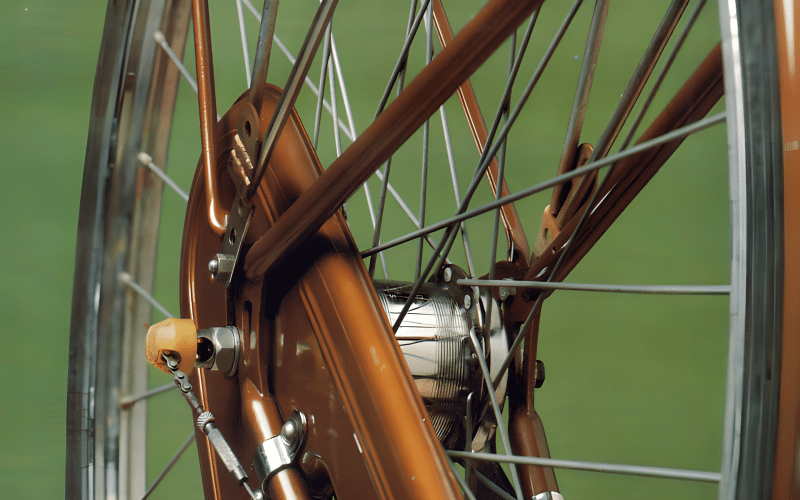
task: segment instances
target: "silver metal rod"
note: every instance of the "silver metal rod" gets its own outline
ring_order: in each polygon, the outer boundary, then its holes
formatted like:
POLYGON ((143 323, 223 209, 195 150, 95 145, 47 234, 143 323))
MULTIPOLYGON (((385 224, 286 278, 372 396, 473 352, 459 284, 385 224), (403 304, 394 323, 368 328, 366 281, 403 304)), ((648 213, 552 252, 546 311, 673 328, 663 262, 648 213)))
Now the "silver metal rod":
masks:
POLYGON ((121 281, 130 287, 151 304, 162 312, 167 318, 176 317, 171 314, 148 292, 137 283, 133 281, 131 275, 125 271, 120 274, 120 281, 121 281))
POLYGON ((244 60, 246 83, 249 87, 252 81, 251 68, 251 64, 249 58, 249 51, 247 39, 247 35, 244 21, 244 17, 242 5, 242 0, 236 0, 237 15, 240 31, 240 35, 244 60))
MULTIPOLYGON (((380 235, 382 227, 386 196, 388 185, 388 181, 391 170, 392 156, 389 156, 384 165, 383 177, 378 176, 382 181, 378 204, 377 219, 377 223, 374 227, 372 245, 375 246, 380 239, 380 235)), ((406 35, 406 44, 408 44, 411 36, 413 24, 415 19, 415 12, 417 0, 412 0, 411 2, 406 35)), ((403 64, 397 77, 397 94, 399 95, 404 88, 405 64, 406 59, 401 58, 403 64)), ((368 273, 371 278, 374 276, 376 261, 374 256, 369 259, 368 266, 368 273)), ((382 112, 386 97, 384 96, 376 114, 376 116, 382 112)), ((390 84, 385 91, 389 93, 395 77, 390 78, 390 84)))
POLYGON ((584 166, 518 192, 491 202, 472 210, 467 211, 380 245, 374 247, 361 252, 361 256, 364 257, 416 238, 423 234, 431 233, 462 221, 469 219, 498 207, 540 192, 592 171, 614 163, 620 160, 659 145, 696 132, 725 121, 727 112, 720 113, 672 131, 657 138, 636 145, 624 151, 588 163, 584 166))
MULTIPOLYGON (((371 193, 371 189, 369 186, 369 182, 365 181, 363 185, 369 213, 371 222, 374 230, 376 223, 376 216, 371 193)), ((384 274, 384 279, 389 279, 388 269, 384 253, 380 251, 379 255, 381 262, 384 274)))
POLYGON ((595 144, 595 147, 590 157, 590 161, 606 156, 629 115, 663 50, 672 32, 686 5, 689 0, 673 0, 659 27, 653 37, 622 96, 604 132, 595 144))
POLYGON ((246 192, 246 198, 253 196, 264 174, 271 155, 285 124, 289 117, 317 50, 339 0, 322 0, 304 41, 286 84, 280 96, 269 125, 263 134, 262 145, 251 183, 246 192))
POLYGON ((349 135, 345 129, 346 134, 351 141, 354 141, 357 136, 350 102, 339 58, 335 40, 335 36, 331 32, 331 52, 342 98, 345 109, 345 114, 350 128, 349 135))
POLYGON ((124 409, 128 408, 138 401, 148 399, 151 397, 178 387, 175 383, 170 382, 133 396, 125 396, 120 398, 120 407, 124 409))
MULTIPOLYGON (((320 91, 317 95, 317 103, 315 111, 313 135, 312 145, 315 150, 317 149, 321 123, 321 114, 324 98, 324 91, 327 78, 330 49, 330 36, 332 27, 329 22, 324 40, 320 71, 319 83, 318 88, 320 91)), ((335 100, 332 104, 330 114, 336 122, 337 114, 335 107, 335 100)), ((337 126, 334 123, 334 128, 337 126)))
POLYGON ((596 4, 586 44, 576 93, 568 125, 568 129, 563 148, 559 168, 561 172, 567 171, 574 161, 581 133, 590 91, 602 42, 608 10, 608 2, 604 0, 598 0, 596 4))
POLYGON ((525 288, 547 290, 564 290, 587 291, 617 293, 668 295, 728 295, 731 289, 730 285, 637 285, 570 283, 556 282, 501 280, 459 279, 456 284, 471 286, 525 288))
POLYGON ((146 166, 152 171, 168 185, 182 198, 188 203, 188 194, 179 187, 176 182, 169 177, 164 171, 154 164, 150 155, 144 152, 140 152, 137 157, 142 164, 146 166))
MULTIPOLYGON (((295 65, 296 59, 283 43, 277 35, 273 35, 273 41, 283 53, 292 65, 295 65)), ((255 18, 260 22, 262 17, 249 0, 241 0, 255 18)), ((307 75, 304 81, 305 83, 315 96, 319 96, 319 91, 315 84, 311 80, 307 75)), ((355 139, 355 135, 351 134, 343 120, 339 119, 338 121, 340 129, 344 131, 346 136, 353 142, 355 139)), ((331 105, 327 100, 323 100, 323 104, 330 114, 331 111, 331 105)))
POLYGON ((187 69, 171 48, 166 41, 165 35, 160 31, 154 31, 154 40, 159 44, 176 66, 193 89, 196 94, 198 93, 198 87, 196 82, 190 74, 187 69))
MULTIPOLYGON (((445 107, 441 105, 440 112, 445 146, 455 198, 456 207, 458 207, 461 197, 460 190, 454 157, 452 143, 449 128, 449 123, 446 114, 445 107)), ((477 275, 467 231, 466 222, 461 222, 460 227, 464 250, 467 261, 468 271, 469 275, 473 277, 477 275)))
MULTIPOLYGON (((330 91, 330 98, 332 110, 333 123, 334 143, 336 155, 337 159, 341 155, 342 151, 340 130, 337 126, 338 110, 338 99, 334 74, 334 70, 332 62, 332 57, 328 54, 328 60, 327 68, 330 91)), ((330 51, 330 46, 329 42, 331 38, 332 20, 328 27, 328 37, 326 42, 330 51)))
MULTIPOLYGON (((177 56, 167 43, 164 34, 160 31, 154 31, 154 38, 156 41, 162 48, 173 62, 190 85, 196 94, 198 94, 198 86, 195 80, 189 73, 187 69, 181 60, 177 56)), ((221 116, 217 113, 217 121, 221 116)))
POLYGON ((262 9, 262 13, 259 20, 260 25, 255 57, 253 64, 253 72, 251 78, 248 82, 250 89, 248 96, 249 102, 255 107, 256 111, 260 113, 264 91, 264 84, 267 79, 270 58, 279 1, 277 0, 265 0, 262 9))
MULTIPOLYGON (((427 199, 428 175, 429 142, 430 138, 430 118, 425 121, 423 126, 422 147, 421 181, 420 186, 420 202, 419 217, 420 225, 424 225, 427 199)), ((430 64, 433 50, 432 45, 432 10, 429 3, 425 11, 424 20, 426 35, 426 41, 425 64, 430 64)), ((417 261, 415 271, 415 277, 418 277, 422 266, 424 244, 422 238, 418 242, 417 261)))
MULTIPOLYGON (((486 363, 485 357, 474 329, 471 329, 469 333, 470 339, 479 363, 488 394, 495 414, 497 426, 503 445, 506 450, 512 450, 506 426, 495 392, 488 367, 486 363)), ((511 476, 517 495, 517 500, 523 500, 520 482, 516 468, 510 468, 511 476)))
POLYGON ((153 483, 142 498, 144 500, 149 497, 154 490, 163 479, 184 452, 195 439, 195 433, 194 430, 172 458, 153 483))
POLYGON ((480 452, 469 453, 454 450, 444 452, 452 457, 499 462, 589 471, 606 473, 687 480, 706 482, 720 482, 721 473, 712 472, 644 466, 578 461, 554 459, 549 458, 503 455, 480 452))
MULTIPOLYGON (((430 259, 425 271, 420 279, 416 281, 409 294, 409 298, 398 315, 393 329, 396 331, 410 307, 419 288, 430 271, 445 260, 454 240, 453 229, 453 224, 467 218, 455 219, 464 215, 474 193, 493 157, 497 154, 499 147, 497 143, 489 147, 498 124, 500 113, 495 118, 479 161, 478 166, 465 195, 459 206, 456 217, 448 219, 449 224, 439 225, 439 229, 446 227, 445 233, 430 259)), ((499 134, 498 142, 502 143, 531 93, 574 16, 582 0, 577 0, 561 25, 518 102, 513 112, 499 134)), ((378 245, 360 255, 364 257, 380 250, 378 245)), ((506 94, 510 93, 510 85, 507 83, 502 102, 506 100, 506 94)), ((502 205, 495 205, 490 210, 502 205)))
POLYGON ((410 46, 416 34, 430 1, 431 0, 423 0, 419 10, 416 16, 411 23, 406 35, 405 41, 398 58, 376 112, 376 116, 380 114, 384 110, 392 89, 400 76, 405 70, 410 46))

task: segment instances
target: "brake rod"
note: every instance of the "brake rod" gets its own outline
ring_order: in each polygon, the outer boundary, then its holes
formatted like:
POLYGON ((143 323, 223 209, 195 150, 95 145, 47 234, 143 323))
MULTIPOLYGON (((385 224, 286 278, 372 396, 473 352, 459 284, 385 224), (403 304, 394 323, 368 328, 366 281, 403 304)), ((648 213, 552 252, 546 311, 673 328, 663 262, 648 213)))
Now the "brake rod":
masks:
POLYGON ((251 248, 245 260, 245 271, 249 279, 262 275, 321 227, 359 186, 422 125, 530 14, 541 5, 543 0, 491 0, 476 16, 376 119, 364 132, 320 177, 317 181, 290 206, 251 248))

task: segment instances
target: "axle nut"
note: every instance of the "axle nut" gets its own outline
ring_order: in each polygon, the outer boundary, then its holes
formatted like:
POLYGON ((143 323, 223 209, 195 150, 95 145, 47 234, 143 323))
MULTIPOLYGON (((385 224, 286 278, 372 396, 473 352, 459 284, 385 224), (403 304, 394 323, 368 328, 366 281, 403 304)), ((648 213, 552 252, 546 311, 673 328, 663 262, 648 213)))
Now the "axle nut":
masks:
POLYGON ((193 320, 189 319, 169 318, 150 327, 147 334, 145 353, 148 361, 163 372, 170 374, 161 353, 177 353, 180 357, 178 369, 186 374, 190 373, 194 365, 197 349, 197 331, 193 320))

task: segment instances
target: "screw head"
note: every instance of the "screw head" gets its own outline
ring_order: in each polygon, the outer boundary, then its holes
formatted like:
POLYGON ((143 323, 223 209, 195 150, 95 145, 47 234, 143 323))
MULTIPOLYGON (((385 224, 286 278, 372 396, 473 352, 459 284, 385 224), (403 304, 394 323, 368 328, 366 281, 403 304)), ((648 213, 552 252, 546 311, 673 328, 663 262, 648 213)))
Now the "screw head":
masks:
POLYGON ((465 309, 469 309, 471 306, 472 301, 470 295, 465 295, 464 298, 464 305, 465 309))
POLYGON ((297 439, 299 430, 295 421, 290 419, 283 424, 281 431, 281 435, 288 445, 293 445, 297 439))
POLYGON ((443 276, 445 282, 450 282, 452 278, 452 268, 448 267, 444 269, 443 276))
POLYGON ((219 260, 216 258, 214 258, 209 261, 208 266, 209 271, 211 272, 212 278, 213 279, 216 275, 219 269, 219 260))

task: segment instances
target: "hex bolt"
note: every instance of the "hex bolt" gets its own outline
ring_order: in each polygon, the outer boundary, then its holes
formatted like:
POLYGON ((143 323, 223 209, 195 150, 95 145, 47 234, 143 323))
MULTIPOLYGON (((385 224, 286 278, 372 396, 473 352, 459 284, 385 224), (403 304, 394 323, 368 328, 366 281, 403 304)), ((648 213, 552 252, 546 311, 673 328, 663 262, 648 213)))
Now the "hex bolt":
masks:
POLYGON ((471 306, 472 301, 470 295, 465 295, 464 298, 464 305, 465 309, 469 309, 471 306))
POLYGON ((444 269, 443 274, 444 281, 449 283, 451 281, 452 277, 452 268, 448 267, 444 269))
POLYGON ((227 285, 228 284, 236 262, 235 257, 232 255, 221 253, 217 253, 214 258, 209 261, 208 266, 212 280, 222 282, 227 285))

